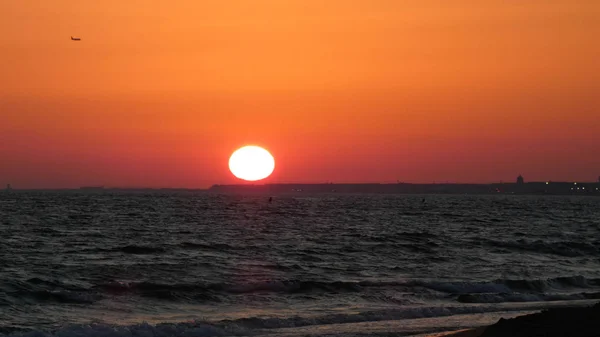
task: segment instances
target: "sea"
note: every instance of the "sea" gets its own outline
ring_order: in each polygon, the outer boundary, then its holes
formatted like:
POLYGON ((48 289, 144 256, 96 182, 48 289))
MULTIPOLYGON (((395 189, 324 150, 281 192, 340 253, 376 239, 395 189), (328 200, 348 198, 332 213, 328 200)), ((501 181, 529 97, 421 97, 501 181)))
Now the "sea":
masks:
POLYGON ((102 191, 14 191, 0 194, 0 336, 122 337, 296 336, 420 336, 490 324, 500 319, 553 307, 590 305, 600 300, 600 198, 580 196, 463 195, 370 195, 333 194, 227 195, 189 191, 122 192, 102 191))

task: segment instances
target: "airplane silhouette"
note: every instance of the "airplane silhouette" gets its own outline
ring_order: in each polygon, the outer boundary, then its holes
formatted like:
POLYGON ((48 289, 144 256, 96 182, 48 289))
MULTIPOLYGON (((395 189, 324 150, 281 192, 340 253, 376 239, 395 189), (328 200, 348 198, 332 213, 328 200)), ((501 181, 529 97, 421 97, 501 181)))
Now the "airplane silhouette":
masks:
POLYGON ((81 38, 78 38, 71 36, 71 40, 74 41, 81 41, 81 38))

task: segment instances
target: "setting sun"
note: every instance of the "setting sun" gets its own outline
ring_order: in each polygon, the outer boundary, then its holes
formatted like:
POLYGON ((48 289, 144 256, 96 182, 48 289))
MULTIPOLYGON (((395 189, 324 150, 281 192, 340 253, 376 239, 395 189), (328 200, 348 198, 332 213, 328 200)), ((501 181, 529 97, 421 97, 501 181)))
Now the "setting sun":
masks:
POLYGON ((255 181, 264 179, 271 175, 274 170, 275 164, 273 156, 266 150, 257 146, 245 146, 235 151, 231 156, 229 162, 229 167, 234 176, 240 179, 248 181, 255 181))

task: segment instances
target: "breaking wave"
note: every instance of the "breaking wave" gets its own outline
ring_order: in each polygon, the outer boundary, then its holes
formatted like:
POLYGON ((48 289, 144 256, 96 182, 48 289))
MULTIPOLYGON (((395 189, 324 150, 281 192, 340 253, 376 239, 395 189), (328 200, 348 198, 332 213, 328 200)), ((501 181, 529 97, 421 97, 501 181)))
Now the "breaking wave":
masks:
MULTIPOLYGON (((195 337, 238 336, 247 336, 260 334, 266 330, 275 329, 336 324, 385 321, 437 317, 444 317, 457 315, 530 310, 539 310, 550 306, 527 305, 506 307, 480 306, 454 306, 420 307, 365 311, 353 314, 332 314, 310 317, 303 317, 299 316, 284 318, 276 318, 250 317, 231 320, 223 320, 214 322, 204 321, 173 323, 161 323, 154 325, 145 323, 132 325, 86 324, 70 325, 54 330, 26 330, 13 327, 0 327, 0 336, 7 337, 51 337, 55 336, 66 337, 93 336, 114 337, 149 336, 195 337)), ((580 303, 584 305, 589 303, 580 303)))
POLYGON ((540 293, 551 290, 560 290, 578 288, 587 288, 600 287, 600 279, 588 279, 582 276, 575 276, 571 277, 563 277, 541 280, 518 280, 506 279, 489 282, 417 282, 415 283, 437 291, 453 294, 494 293, 529 292, 540 293))
POLYGON ((439 298, 453 298, 460 303, 494 303, 593 299, 600 298, 600 279, 587 279, 581 276, 575 276, 541 280, 499 280, 487 282, 435 282, 415 281, 377 282, 365 281, 359 282, 331 281, 277 280, 231 284, 219 283, 209 284, 177 283, 173 284, 149 282, 132 282, 112 281, 87 287, 60 283, 37 278, 0 285, 0 291, 5 294, 0 302, 0 306, 22 303, 49 302, 66 303, 93 303, 107 296, 135 296, 172 301, 220 302, 227 297, 261 293, 290 295, 299 294, 335 294, 354 293, 367 299, 388 302, 406 303, 407 299, 390 296, 386 292, 401 294, 406 293, 430 296, 437 294, 439 298))

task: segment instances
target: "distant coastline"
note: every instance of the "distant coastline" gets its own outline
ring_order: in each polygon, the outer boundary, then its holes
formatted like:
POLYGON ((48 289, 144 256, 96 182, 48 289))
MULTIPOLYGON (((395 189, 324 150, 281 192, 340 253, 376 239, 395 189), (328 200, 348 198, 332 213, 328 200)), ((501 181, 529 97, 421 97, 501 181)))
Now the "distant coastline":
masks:
POLYGON ((428 184, 398 183, 346 183, 296 184, 292 183, 280 184, 216 184, 207 189, 193 188, 138 188, 91 186, 84 186, 77 188, 33 189, 17 189, 13 188, 5 190, 10 192, 27 191, 60 191, 77 193, 117 193, 121 192, 140 193, 160 192, 187 193, 261 194, 396 194, 456 194, 479 195, 561 195, 600 196, 600 182, 528 182, 526 183, 503 183, 481 184, 438 183, 428 184))
POLYGON ((219 193, 362 193, 385 194, 516 194, 539 195, 593 195, 600 196, 600 182, 530 182, 528 183, 505 183, 483 184, 415 184, 407 183, 385 184, 336 184, 332 183, 320 184, 267 184, 245 185, 240 184, 234 185, 214 185, 207 191, 219 193))

